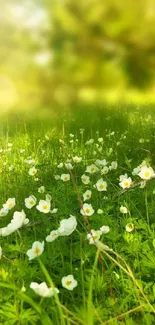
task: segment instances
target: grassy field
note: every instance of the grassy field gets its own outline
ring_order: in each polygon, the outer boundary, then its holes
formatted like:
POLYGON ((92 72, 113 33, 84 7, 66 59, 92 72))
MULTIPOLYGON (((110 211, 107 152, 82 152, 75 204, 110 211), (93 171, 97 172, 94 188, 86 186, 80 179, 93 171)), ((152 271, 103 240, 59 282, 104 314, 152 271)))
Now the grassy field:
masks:
POLYGON ((49 111, 45 109, 44 113, 32 116, 28 113, 5 116, 1 119, 0 134, 0 255, 0 324, 37 325, 95 325, 99 324, 124 325, 155 325, 155 174, 155 107, 118 106, 104 107, 76 107, 72 109, 49 111))

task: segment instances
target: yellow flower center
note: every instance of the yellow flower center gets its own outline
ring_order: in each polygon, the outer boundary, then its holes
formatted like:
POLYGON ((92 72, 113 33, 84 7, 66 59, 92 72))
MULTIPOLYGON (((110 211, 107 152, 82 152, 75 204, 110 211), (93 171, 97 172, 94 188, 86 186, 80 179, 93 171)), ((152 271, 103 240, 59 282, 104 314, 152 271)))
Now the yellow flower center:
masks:
POLYGON ((128 181, 127 181, 123 183, 125 184, 124 185, 127 187, 131 186, 130 185, 128 181))
POLYGON ((131 229, 129 230, 133 229, 133 225, 132 224, 128 224, 128 229, 131 229))
POLYGON ((85 210, 86 213, 89 213, 90 211, 89 207, 88 209, 87 207, 85 210))
POLYGON ((33 205, 35 203, 33 202, 35 201, 31 200, 29 201, 30 205, 33 205))
POLYGON ((10 206, 10 209, 13 205, 13 203, 11 201, 8 205, 9 208, 10 206))
POLYGON ((99 187, 101 189, 105 188, 104 187, 103 184, 100 184, 99 187))
POLYGON ((67 286, 69 286, 72 282, 73 281, 67 280, 66 283, 67 286))
POLYGON ((98 237, 97 235, 93 235, 95 236, 92 236, 95 241, 98 237))
POLYGON ((45 205, 43 205, 43 209, 46 210, 48 209, 48 207, 45 203, 45 205))
POLYGON ((40 252, 40 248, 36 247, 34 251, 34 254, 38 255, 40 252))
POLYGON ((93 167, 89 170, 93 173, 95 169, 93 167))
POLYGON ((150 175, 149 171, 146 171, 144 174, 145 177, 149 177, 150 175))

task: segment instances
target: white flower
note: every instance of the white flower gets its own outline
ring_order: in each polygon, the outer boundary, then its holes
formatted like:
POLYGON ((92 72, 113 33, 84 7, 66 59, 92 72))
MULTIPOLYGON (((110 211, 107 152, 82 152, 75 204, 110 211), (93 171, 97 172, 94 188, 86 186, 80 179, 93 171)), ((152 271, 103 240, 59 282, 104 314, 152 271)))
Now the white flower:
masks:
POLYGON ((102 225, 104 226, 100 227, 100 231, 101 230, 103 234, 107 234, 110 230, 109 226, 102 225))
POLYGON ((132 184, 132 180, 129 176, 129 178, 124 178, 119 184, 123 189, 130 188, 132 184))
POLYGON ((59 180, 60 178, 60 176, 58 175, 56 175, 54 176, 55 180, 59 180))
POLYGON ((31 195, 33 196, 29 196, 28 198, 25 198, 25 206, 29 209, 31 209, 34 205, 35 207, 35 205, 37 201, 38 200, 34 197, 36 196, 31 195))
POLYGON ((50 213, 53 214, 57 213, 58 209, 59 208, 55 208, 51 210, 50 213))
POLYGON ((73 216, 71 215, 68 219, 64 219, 60 221, 60 225, 58 229, 59 236, 67 236, 71 234, 76 228, 77 226, 77 222, 75 216, 73 216))
POLYGON ((90 145, 94 143, 94 139, 89 139, 91 140, 86 141, 85 145, 90 145))
POLYGON ((59 290, 56 288, 51 288, 53 287, 48 288, 46 283, 44 282, 43 282, 39 284, 36 282, 32 282, 30 285, 30 287, 34 292, 40 296, 45 298, 46 297, 50 297, 55 295, 55 293, 59 293, 59 290))
POLYGON ((90 180, 90 177, 84 174, 81 176, 82 183, 86 185, 89 184, 90 180))
POLYGON ((29 219, 26 218, 26 215, 24 211, 23 210, 20 212, 16 211, 15 213, 14 211, 13 218, 11 221, 11 223, 16 225, 16 228, 20 228, 24 225, 28 224, 29 220, 29 219))
POLYGON ((120 208, 120 212, 123 214, 127 214, 128 212, 128 210, 125 206, 121 206, 120 208))
POLYGON ((108 173, 109 172, 109 168, 106 166, 104 166, 101 171, 102 176, 103 175, 108 173))
POLYGON ((140 166, 139 166, 135 168, 134 168, 132 172, 133 177, 134 176, 139 174, 141 170, 140 166))
POLYGON ((42 186, 38 188, 38 192, 40 193, 44 193, 45 192, 45 188, 46 187, 42 186))
POLYGON ((98 171, 98 169, 95 164, 92 164, 86 167, 86 172, 92 174, 93 174, 98 171))
POLYGON ((73 275, 69 275, 64 277, 63 277, 61 281, 62 282, 62 286, 65 288, 69 290, 73 290, 77 285, 78 284, 76 280, 74 279, 73 275))
POLYGON ((5 202, 7 203, 3 204, 3 208, 7 210, 11 210, 13 207, 14 209, 15 203, 16 205, 15 198, 10 198, 5 202))
POLYGON ((2 257, 2 247, 0 245, 0 260, 2 257))
POLYGON ((146 185, 146 181, 145 180, 141 182, 139 188, 143 189, 146 185))
POLYGON ((82 209, 80 210, 81 214, 85 216, 89 216, 93 215, 94 211, 95 212, 91 204, 84 203, 82 209))
POLYGON ((99 139, 98 137, 98 142, 103 143, 103 138, 101 136, 99 139))
POLYGON ((152 167, 143 166, 141 169, 141 170, 138 174, 140 177, 141 178, 145 180, 148 180, 155 176, 155 173, 153 169, 152 168, 152 167))
POLYGON ((62 174, 60 178, 61 178, 62 181, 66 182, 70 180, 70 174, 62 174))
POLYGON ((7 215, 9 211, 7 208, 3 208, 1 209, 0 210, 0 217, 3 217, 7 215))
POLYGON ((62 168, 63 167, 63 163, 62 162, 58 164, 57 167, 58 168, 62 168))
POLYGON ((37 172, 37 170, 34 166, 28 170, 30 171, 28 172, 30 176, 35 176, 37 172))
POLYGON ((109 148, 109 151, 107 152, 108 156, 109 154, 110 156, 113 151, 113 148, 109 148))
POLYGON ((100 230, 95 231, 95 229, 94 231, 92 228, 91 233, 87 234, 87 239, 89 240, 89 244, 94 244, 98 239, 99 241, 101 234, 102 236, 102 231, 100 230))
POLYGON ((35 160, 33 159, 26 159, 23 161, 29 165, 34 165, 35 164, 35 160))
POLYGON ((97 159, 95 162, 95 164, 102 167, 107 165, 107 161, 105 159, 101 160, 97 159))
POLYGON ((73 159, 73 162, 78 163, 80 163, 82 161, 82 157, 75 156, 71 159, 73 159))
POLYGON ((83 195, 83 200, 85 201, 91 198, 92 192, 89 190, 87 190, 83 195))
POLYGON ((26 253, 29 258, 29 260, 31 260, 41 255, 44 250, 44 242, 35 241, 32 246, 33 247, 26 252, 28 253, 26 253))
POLYGON ((51 209, 51 205, 50 201, 42 200, 40 200, 39 203, 36 208, 41 212, 45 213, 49 213, 51 209))
POLYGON ((54 230, 52 231, 51 231, 50 235, 47 236, 46 239, 47 242, 51 242, 55 240, 59 235, 59 234, 58 230, 54 230))
POLYGON ((132 232, 134 229, 134 224, 132 223, 128 223, 125 228, 127 232, 132 232))
POLYGON ((65 165, 66 169, 71 170, 73 169, 73 167, 71 163, 69 162, 67 163, 65 163, 65 165))
POLYGON ((126 174, 122 175, 121 174, 119 178, 120 182, 123 181, 123 180, 128 178, 128 175, 126 174))
POLYGON ((50 194, 46 194, 46 201, 49 202, 53 199, 52 198, 50 194))
POLYGON ((16 211, 16 213, 15 211, 13 217, 11 221, 7 226, 0 229, 0 235, 5 236, 7 236, 14 232, 18 229, 22 227, 22 226, 27 224, 29 221, 29 219, 27 219, 25 214, 23 210, 20 212, 16 211))
POLYGON ((96 184, 96 187, 98 191, 107 191, 107 183, 105 180, 104 182, 102 178, 98 180, 96 184))
POLYGON ((117 161, 113 161, 111 164, 111 169, 117 169, 118 165, 117 161))
POLYGON ((98 209, 97 212, 97 214, 103 214, 103 210, 102 209, 98 209))

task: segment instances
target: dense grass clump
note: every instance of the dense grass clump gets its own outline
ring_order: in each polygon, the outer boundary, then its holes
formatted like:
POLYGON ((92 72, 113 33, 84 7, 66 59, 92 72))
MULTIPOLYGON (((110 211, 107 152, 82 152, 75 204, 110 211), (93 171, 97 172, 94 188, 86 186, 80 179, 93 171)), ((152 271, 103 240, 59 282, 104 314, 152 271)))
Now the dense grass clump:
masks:
POLYGON ((154 220, 155 212, 155 146, 154 142, 155 126, 154 109, 146 107, 141 108, 133 106, 126 108, 85 108, 77 107, 72 110, 65 110, 57 115, 49 113, 32 121, 25 117, 13 116, 1 122, 0 155, 0 257, 0 324, 16 324, 71 325, 122 324, 153 325, 155 313, 155 286, 154 282, 155 268, 155 224, 154 220))

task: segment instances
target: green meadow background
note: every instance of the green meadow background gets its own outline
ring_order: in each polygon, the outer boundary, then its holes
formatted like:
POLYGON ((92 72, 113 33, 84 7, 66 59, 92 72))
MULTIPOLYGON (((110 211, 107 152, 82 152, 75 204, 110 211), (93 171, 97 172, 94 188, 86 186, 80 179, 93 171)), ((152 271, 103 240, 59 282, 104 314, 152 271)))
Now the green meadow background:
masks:
POLYGON ((154 325, 155 305, 155 221, 155 184, 154 180, 155 162, 155 0, 0 0, 0 229, 9 223, 15 211, 25 211, 30 223, 7 237, 0 236, 0 247, 2 251, 0 258, 0 325, 154 325), (57 229, 61 220, 71 214, 77 217, 77 229, 70 236, 58 238, 54 243, 47 243, 45 239, 53 229, 57 229), (52 196, 52 209, 58 208, 57 214, 45 215, 34 207, 28 210, 25 205, 25 199, 34 194, 38 204, 47 194, 52 196), (109 226, 110 232, 103 234, 101 241, 114 251, 98 250, 86 240, 92 229, 98 230, 103 225, 109 226), (39 297, 29 286, 35 281, 42 284, 45 280, 49 288, 54 285, 60 290, 59 296, 48 298, 39 297), (106 158, 109 174, 102 174, 100 169, 95 175, 90 175, 91 182, 88 186, 82 183, 81 177, 98 159, 103 162, 106 158), (92 192, 91 204, 95 211, 93 216, 89 217, 87 226, 80 211, 83 194, 89 188, 92 192), (45 249, 42 255, 32 261, 28 260, 27 252, 36 240, 45 242, 45 249), (61 279, 68 274, 73 274, 78 283, 77 287, 71 292, 62 286, 61 279), (139 176, 134 174, 133 170, 142 163, 152 174, 145 184, 139 176), (10 197, 16 199, 15 209, 2 217, 1 209, 10 197), (133 179, 132 187, 124 191, 119 184, 121 176, 126 174, 133 179), (107 192, 99 192, 93 187, 101 177, 108 183, 107 192), (29 174, 30 165, 24 161, 32 160, 37 172, 36 177, 29 174), (72 178, 65 184, 61 179, 64 172, 72 178), (68 170, 65 164, 69 161, 73 166, 73 171, 68 170), (116 170, 110 169, 112 162, 119 164, 116 170), (77 155, 82 161, 77 165, 73 161, 77 155), (131 232, 125 229, 128 224, 134 226, 131 232), (121 206, 127 209, 127 214, 121 214, 121 206), (45 186, 45 193, 38 192, 41 186, 45 186), (101 215, 96 212, 102 209, 101 215), (91 138, 92 144, 87 144, 91 138), (61 163, 63 167, 59 169, 61 163))

